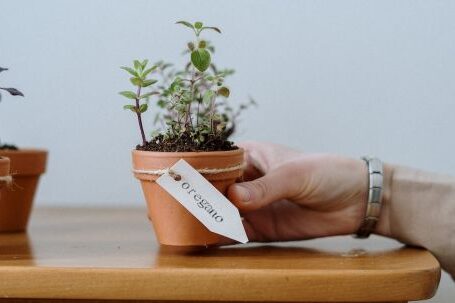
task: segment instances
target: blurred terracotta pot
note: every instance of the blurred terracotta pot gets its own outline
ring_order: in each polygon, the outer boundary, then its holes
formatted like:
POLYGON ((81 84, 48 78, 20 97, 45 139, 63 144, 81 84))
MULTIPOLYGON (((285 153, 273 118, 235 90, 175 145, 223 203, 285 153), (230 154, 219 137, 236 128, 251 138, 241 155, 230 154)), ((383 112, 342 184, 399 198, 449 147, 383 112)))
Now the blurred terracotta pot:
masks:
MULTIPOLYGON (((148 217, 152 224, 159 242, 164 245, 183 246, 203 246, 219 243, 223 237, 210 231, 201 223, 176 200, 154 181, 160 176, 135 173, 135 177, 140 180, 148 208, 148 217)), ((207 168, 224 168, 236 166, 243 162, 244 153, 243 149, 239 149, 231 151, 211 152, 153 152, 133 150, 132 154, 133 160, 133 167, 137 170, 156 170, 169 168, 182 158, 196 169, 207 168)), ((207 175, 203 175, 208 180, 222 193, 225 194, 229 186, 242 176, 243 171, 239 169, 233 171, 207 175)))
POLYGON ((6 157, 10 159, 12 182, 10 186, 2 188, 0 192, 0 232, 14 232, 26 230, 31 210, 40 175, 45 172, 47 156, 47 151, 34 149, 21 149, 17 150, 0 150, 0 156, 6 157))

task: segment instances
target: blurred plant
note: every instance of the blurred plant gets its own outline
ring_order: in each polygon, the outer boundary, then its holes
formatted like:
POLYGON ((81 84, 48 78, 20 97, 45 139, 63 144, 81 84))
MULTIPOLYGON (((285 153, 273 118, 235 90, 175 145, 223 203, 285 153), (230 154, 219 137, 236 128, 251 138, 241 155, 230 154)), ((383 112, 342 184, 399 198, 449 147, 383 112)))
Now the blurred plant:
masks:
MULTIPOLYGON (((23 98, 24 94, 22 92, 15 88, 7 87, 0 87, 0 90, 2 90, 8 92, 10 95, 15 96, 22 96, 23 98)), ((1 144, 1 140, 0 143, 0 149, 17 149, 17 147, 13 145, 1 144)), ((0 67, 0 73, 1 73, 8 70, 8 68, 0 67)), ((2 100, 2 96, 1 91, 0 92, 0 101, 2 100)))
MULTIPOLYGON (((0 91, 1 90, 7 91, 10 95, 15 96, 24 96, 22 92, 15 88, 12 88, 0 87, 0 91)), ((8 70, 8 68, 6 68, 0 67, 0 73, 8 70)), ((2 98, 1 92, 0 93, 0 102, 2 98)))
POLYGON ((121 67, 133 76, 130 80, 137 88, 136 93, 129 91, 120 92, 123 96, 135 100, 135 104, 123 106, 136 113, 141 132, 142 144, 138 149, 150 149, 150 146, 169 146, 169 148, 163 148, 176 151, 232 149, 232 143, 228 139, 235 131, 238 118, 242 111, 255 104, 254 99, 235 108, 229 104, 230 89, 224 84, 225 78, 233 74, 235 70, 227 69, 219 70, 212 62, 212 56, 215 48, 207 41, 200 38, 202 31, 213 31, 221 34, 220 28, 206 26, 201 22, 190 23, 185 21, 176 22, 191 29, 194 34, 194 40, 187 44, 187 50, 183 53, 189 56, 189 61, 183 70, 175 70, 172 64, 162 61, 157 62, 152 68, 146 69, 147 60, 142 62, 135 60, 134 68, 121 67), (148 98, 153 95, 158 95, 154 125, 160 123, 160 127, 152 133, 152 140, 148 143, 143 130, 141 114, 148 109, 148 98), (156 73, 160 80, 151 92, 141 95, 141 88, 148 87, 158 81, 146 78, 151 73, 156 73))

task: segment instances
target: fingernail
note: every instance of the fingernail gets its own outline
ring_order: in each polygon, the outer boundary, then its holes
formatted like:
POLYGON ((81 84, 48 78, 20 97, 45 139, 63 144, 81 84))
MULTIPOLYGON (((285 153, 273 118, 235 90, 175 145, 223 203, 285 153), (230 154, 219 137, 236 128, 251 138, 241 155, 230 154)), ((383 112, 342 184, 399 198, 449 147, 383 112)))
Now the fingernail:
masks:
POLYGON ((246 203, 250 201, 251 199, 251 194, 248 188, 244 186, 240 185, 236 185, 237 189, 237 192, 239 196, 241 201, 244 203, 246 203))

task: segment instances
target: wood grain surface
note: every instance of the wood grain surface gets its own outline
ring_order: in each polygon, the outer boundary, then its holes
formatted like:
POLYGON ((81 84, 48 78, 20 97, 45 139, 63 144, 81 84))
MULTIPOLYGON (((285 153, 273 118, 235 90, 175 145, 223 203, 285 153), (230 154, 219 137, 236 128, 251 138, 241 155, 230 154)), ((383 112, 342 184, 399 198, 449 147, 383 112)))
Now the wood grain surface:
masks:
POLYGON ((139 209, 48 209, 36 209, 28 234, 0 234, 0 298, 19 299, 14 302, 31 302, 27 299, 116 300, 222 301, 279 302, 401 302, 427 299, 433 296, 437 288, 440 276, 439 264, 430 253, 422 249, 405 247, 395 244, 385 251, 375 250, 370 242, 351 241, 347 236, 337 240, 341 247, 336 250, 327 250, 318 241, 238 245, 219 248, 183 248, 161 247, 157 244, 147 220, 145 210, 139 209))

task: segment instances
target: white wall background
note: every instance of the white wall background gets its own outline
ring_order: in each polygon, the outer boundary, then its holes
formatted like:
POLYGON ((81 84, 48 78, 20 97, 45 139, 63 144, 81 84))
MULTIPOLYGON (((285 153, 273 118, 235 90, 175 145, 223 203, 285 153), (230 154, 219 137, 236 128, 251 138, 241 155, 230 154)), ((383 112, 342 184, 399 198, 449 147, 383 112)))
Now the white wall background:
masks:
MULTIPOLYGON (((258 109, 245 114, 238 140, 250 139, 271 141, 305 149, 310 152, 334 152, 356 157, 365 154, 376 154, 389 161, 455 175, 455 144, 453 133, 455 126, 455 1, 180 1, 44 0, 36 1, 0 0, 0 66, 10 67, 11 71, 1 74, 1 83, 21 88, 26 95, 25 99, 14 99, 5 95, 0 107, 0 135, 3 140, 23 146, 44 147, 50 150, 48 172, 41 182, 37 205, 118 206, 143 206, 142 195, 139 186, 130 174, 130 151, 139 140, 134 117, 121 109, 124 101, 116 92, 129 88, 125 73, 118 68, 136 58, 165 59, 182 63, 181 50, 191 35, 189 31, 173 24, 178 20, 201 20, 210 25, 220 25, 224 35, 207 34, 218 48, 214 58, 220 66, 235 67, 238 73, 230 82, 233 102, 251 95, 261 104, 258 109)), ((437 302, 450 302, 455 293, 452 283, 445 279, 437 302)))

